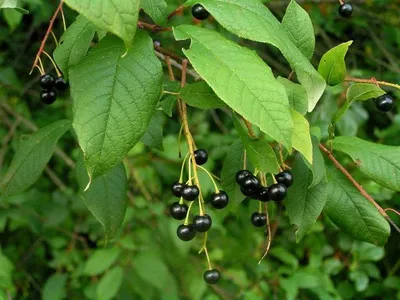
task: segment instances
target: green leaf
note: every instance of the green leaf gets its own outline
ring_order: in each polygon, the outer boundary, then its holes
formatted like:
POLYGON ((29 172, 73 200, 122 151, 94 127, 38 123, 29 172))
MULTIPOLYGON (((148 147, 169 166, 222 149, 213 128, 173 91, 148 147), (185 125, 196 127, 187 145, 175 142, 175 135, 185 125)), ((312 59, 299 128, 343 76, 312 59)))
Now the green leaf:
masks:
POLYGON ((327 192, 328 198, 324 211, 328 216, 338 227, 351 235, 356 239, 368 242, 382 247, 387 241, 390 234, 390 229, 389 225, 385 219, 371 203, 365 198, 359 192, 348 180, 343 174, 334 167, 331 166, 327 168, 328 182, 327 192))
POLYGON ((278 259, 287 265, 292 267, 292 269, 297 269, 299 264, 298 260, 294 255, 284 248, 282 247, 273 247, 272 249, 271 247, 269 254, 278 259))
POLYGON ((374 84, 360 83, 355 83, 348 88, 347 93, 347 99, 349 102, 358 101, 363 101, 372 99, 383 95, 387 93, 378 86, 374 84))
POLYGON ((107 36, 101 40, 78 65, 73 66, 70 70, 70 77, 71 91, 74 102, 74 115, 73 126, 78 137, 78 141, 84 153, 86 166, 90 179, 95 178, 107 172, 120 162, 126 154, 140 139, 145 132, 150 121, 161 92, 162 82, 162 69, 159 61, 154 54, 152 41, 145 32, 138 32, 135 38, 135 46, 125 57, 121 57, 125 47, 117 37, 107 36))
POLYGON ((125 43, 126 48, 122 53, 118 51, 121 56, 129 48, 130 48, 133 42, 137 26, 140 0, 95 0, 97 1, 89 0, 65 0, 65 3, 73 9, 85 17, 97 27, 102 30, 105 30, 114 34, 122 39, 125 43))
POLYGON ((74 23, 69 26, 62 36, 58 45, 53 54, 53 55, 58 67, 61 69, 65 78, 68 76, 68 71, 70 67, 77 64, 87 53, 96 30, 95 26, 85 18, 82 16, 78 16, 74 23))
POLYGON ((146 146, 163 151, 163 117, 162 113, 156 112, 153 116, 147 129, 141 140, 146 146))
POLYGON ((23 16, 21 13, 14 9, 3 9, 3 14, 5 22, 6 21, 9 28, 11 32, 15 30, 21 23, 23 16))
POLYGON ((254 168, 269 173, 273 173, 275 174, 279 172, 279 164, 275 153, 269 144, 265 140, 259 139, 253 139, 249 136, 239 120, 234 114, 233 119, 235 127, 239 135, 246 150, 247 155, 254 168))
MULTIPOLYGON (((160 100, 160 105, 162 110, 170 117, 172 117, 173 112, 172 111, 175 104, 175 103, 178 99, 177 95, 173 94, 163 93, 163 95, 160 100)), ((165 81, 163 85, 163 92, 178 93, 181 89, 180 83, 175 81, 165 81)))
POLYGON ((307 12, 298 4, 293 0, 292 0, 288 6, 285 14, 282 20, 282 25, 283 29, 287 34, 291 41, 292 41, 309 61, 313 55, 315 46, 315 37, 314 32, 313 25, 309 16, 307 12))
POLYGON ((70 128, 71 124, 70 120, 60 120, 44 127, 39 130, 26 139, 21 141, 9 167, 3 179, 2 184, 3 192, 5 196, 11 196, 23 192, 36 182, 50 159, 53 153, 59 138, 70 128))
POLYGON ((184 102, 191 106, 202 109, 206 109, 219 108, 225 107, 225 103, 222 102, 207 83, 202 81, 197 83, 189 84, 182 88, 180 92, 180 96, 184 102))
POLYGON ((117 232, 125 216, 127 205, 126 201, 127 183, 126 173, 124 165, 121 163, 108 172, 94 179, 89 187, 84 192, 83 190, 88 186, 89 179, 84 166, 81 155, 76 168, 77 178, 80 188, 80 194, 85 204, 94 216, 101 224, 103 226, 106 238, 107 241, 113 238, 117 232))
MULTIPOLYGON (((282 24, 278 20, 265 5, 258 0, 190 0, 185 5, 201 3, 222 26, 240 37, 251 40, 270 44, 278 48, 288 61, 295 72, 300 82, 306 88, 308 95, 308 111, 312 111, 324 91, 326 86, 325 82, 308 60, 292 41, 284 29, 282 24)), ((247 67, 243 61, 243 69, 252 71, 252 67, 247 67)), ((216 48, 219 51, 224 48, 216 48)))
POLYGON ((153 20, 156 24, 161 25, 165 25, 167 20, 167 3, 163 0, 141 0, 141 6, 146 14, 148 14, 153 20))
POLYGON ((292 146, 298 151, 306 158, 309 163, 312 163, 313 159, 312 154, 313 156, 313 149, 311 139, 309 124, 307 120, 299 113, 293 109, 291 109, 291 113, 293 122, 292 141, 292 146))
POLYGON ((297 84, 287 79, 282 77, 277 77, 278 81, 285 87, 289 102, 290 106, 296 110, 298 112, 304 116, 307 112, 308 101, 307 98, 307 92, 303 86, 299 84, 297 84))
POLYGON ((337 46, 331 49, 323 55, 320 62, 318 67, 318 71, 326 81, 327 85, 334 86, 340 83, 345 79, 347 71, 346 72, 345 56, 347 52, 349 47, 353 41, 348 41, 337 46))
POLYGON ((88 259, 84 267, 83 273, 88 276, 95 276, 99 275, 103 273, 115 263, 119 257, 121 251, 118 248, 114 247, 110 248, 95 250, 88 259))
POLYGON ((224 191, 228 193, 228 194, 231 199, 235 199, 236 193, 236 174, 239 170, 243 169, 243 159, 244 147, 241 139, 237 139, 229 148, 222 167, 221 176, 222 184, 224 191))
POLYGON ((192 39, 190 50, 183 50, 195 69, 204 79, 214 91, 220 99, 241 115, 289 149, 291 144, 291 130, 292 126, 288 102, 285 89, 275 78, 270 68, 252 51, 227 40, 217 32, 193 26, 183 25, 173 29, 176 40, 192 39))
POLYGON ((326 171, 324 159, 320 150, 319 149, 319 143, 318 139, 314 136, 311 136, 312 142, 313 156, 313 160, 311 165, 303 155, 301 156, 308 167, 311 170, 313 179, 309 187, 310 188, 314 187, 315 186, 322 181, 326 183, 326 171))
POLYGON ((96 290, 97 298, 99 300, 109 300, 114 299, 114 298, 117 294, 121 286, 123 281, 124 271, 122 267, 118 266, 112 269, 105 274, 100 280, 96 290))
POLYGON ((43 292, 42 299, 45 300, 60 300, 65 299, 66 295, 66 284, 68 276, 65 274, 60 274, 56 273, 49 277, 46 282, 43 288, 43 292))
POLYGON ((30 12, 27 10, 22 8, 19 3, 21 1, 17 0, 0 0, 0 9, 13 9, 18 12, 23 14, 27 14, 30 12))
POLYGON ((377 144, 360 139, 361 138, 346 136, 341 136, 334 139, 334 149, 346 153, 352 158, 359 168, 361 172, 379 184, 383 186, 396 191, 400 191, 400 147, 396 146, 389 146, 377 144))
POLYGON ((0 248, 0 288, 4 288, 8 289, 13 287, 13 272, 15 268, 13 264, 8 257, 3 254, 0 248))
POLYGON ((286 207, 291 223, 297 225, 296 236, 296 240, 298 243, 311 228, 321 213, 325 205, 327 197, 326 188, 326 183, 321 182, 313 187, 309 188, 313 180, 313 176, 311 171, 300 156, 296 156, 296 159, 292 168, 292 172, 295 179, 293 184, 288 191, 288 196, 285 202, 286 207))

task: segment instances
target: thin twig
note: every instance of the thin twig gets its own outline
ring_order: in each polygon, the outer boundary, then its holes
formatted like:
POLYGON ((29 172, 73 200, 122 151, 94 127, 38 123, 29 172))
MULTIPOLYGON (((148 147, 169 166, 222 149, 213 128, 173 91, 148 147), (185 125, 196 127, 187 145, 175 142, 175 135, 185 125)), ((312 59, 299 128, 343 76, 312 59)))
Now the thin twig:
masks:
POLYGON ((254 132, 252 125, 249 121, 242 117, 243 120, 247 128, 249 134, 252 139, 256 139, 257 137, 254 132))
POLYGON ((400 85, 383 81, 377 81, 377 80, 373 78, 369 79, 363 79, 351 77, 346 77, 344 80, 344 81, 351 82, 365 83, 376 84, 391 87, 395 88, 400 90, 400 85))
POLYGON ((179 14, 183 11, 185 7, 184 5, 180 5, 179 7, 175 9, 172 13, 169 14, 167 18, 168 18, 168 20, 175 16, 175 15, 179 14))
POLYGON ((169 76, 169 77, 171 81, 175 81, 175 77, 173 71, 171 61, 169 57, 167 56, 165 56, 165 61, 167 65, 169 76))
POLYGON ((265 205, 266 214, 267 228, 267 236, 266 247, 265 251, 263 255, 259 261, 258 264, 261 264, 262 260, 266 257, 269 251, 271 245, 272 239, 271 229, 269 217, 268 206, 266 202, 265 205))
POLYGON ((67 191, 67 187, 63 182, 57 175, 54 171, 52 171, 47 165, 45 168, 45 172, 53 182, 62 192, 66 192, 67 191))
MULTIPOLYGON (((189 75, 193 77, 196 81, 201 80, 201 78, 199 74, 193 70, 187 68, 186 73, 189 75)), ((175 60, 169 57, 170 62, 172 66, 178 68, 176 69, 182 70, 182 65, 175 60)), ((156 50, 155 52, 156 56, 160 58, 161 60, 166 61, 166 55, 163 54, 156 50)))
POLYGON ((158 25, 154 24, 150 24, 142 21, 138 21, 138 24, 137 24, 140 29, 144 29, 149 30, 153 32, 161 32, 172 31, 172 28, 170 27, 162 27, 158 25))

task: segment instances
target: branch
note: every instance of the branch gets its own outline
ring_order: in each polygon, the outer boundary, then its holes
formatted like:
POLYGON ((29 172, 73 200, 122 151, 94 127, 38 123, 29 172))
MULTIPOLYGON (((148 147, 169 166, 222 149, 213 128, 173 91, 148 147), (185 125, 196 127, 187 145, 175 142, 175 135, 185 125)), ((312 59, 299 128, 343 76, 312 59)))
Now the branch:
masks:
POLYGON ((400 90, 400 85, 383 81, 377 81, 377 80, 373 78, 369 79, 362 79, 351 77, 346 77, 343 81, 350 82, 367 83, 380 85, 392 87, 400 90))
MULTIPOLYGON (((169 57, 169 58, 163 54, 156 50, 155 52, 156 56, 160 58, 161 60, 166 61, 169 59, 171 65, 178 69, 182 71, 183 68, 182 65, 175 60, 169 57)), ((187 68, 186 71, 187 74, 193 77, 196 81, 201 80, 201 78, 199 74, 193 70, 187 68)))
POLYGON ((137 24, 140 29, 145 29, 149 30, 153 32, 161 32, 172 31, 172 28, 170 27, 162 27, 158 25, 154 24, 150 24, 142 21, 138 21, 138 24, 137 24))

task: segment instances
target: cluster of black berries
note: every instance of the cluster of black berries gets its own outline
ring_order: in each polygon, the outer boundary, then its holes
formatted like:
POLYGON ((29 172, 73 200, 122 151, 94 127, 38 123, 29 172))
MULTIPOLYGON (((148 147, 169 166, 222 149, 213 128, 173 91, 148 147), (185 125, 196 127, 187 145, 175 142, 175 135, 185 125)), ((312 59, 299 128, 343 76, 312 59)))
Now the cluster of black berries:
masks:
POLYGON ((390 95, 386 94, 383 95, 378 97, 374 99, 375 105, 378 110, 382 112, 389 112, 394 106, 394 100, 390 95))
POLYGON ((60 76, 56 78, 52 75, 50 74, 45 74, 40 77, 40 78, 39 82, 42 89, 40 96, 42 102, 46 104, 50 104, 54 103, 57 98, 57 91, 64 91, 68 88, 68 84, 64 79, 62 76, 60 76))
POLYGON ((210 14, 201 4, 197 4, 192 7, 192 16, 198 20, 204 20, 208 18, 210 14))
MULTIPOLYGON (((275 176, 277 183, 270 185, 272 186, 266 187, 262 186, 258 178, 251 173, 250 171, 246 170, 241 170, 236 173, 236 181, 240 186, 241 191, 243 195, 249 198, 261 201, 262 202, 266 202, 271 200, 277 202, 281 202, 285 198, 287 194, 287 190, 293 183, 293 177, 292 173, 288 170, 284 171, 280 173, 275 176)), ((266 214, 258 212, 252 213, 251 220, 252 224, 257 227, 263 227, 266 223, 266 214)))
POLYGON ((353 10, 353 8, 351 4, 345 3, 340 5, 338 11, 340 16, 347 18, 351 17, 353 10))

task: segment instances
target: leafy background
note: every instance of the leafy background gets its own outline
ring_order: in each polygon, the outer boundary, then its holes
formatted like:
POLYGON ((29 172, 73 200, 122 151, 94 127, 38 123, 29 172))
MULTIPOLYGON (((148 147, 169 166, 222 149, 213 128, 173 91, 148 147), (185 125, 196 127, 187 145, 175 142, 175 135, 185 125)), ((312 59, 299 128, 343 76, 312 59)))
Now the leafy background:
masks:
MULTIPOLYGON (((129 197, 127 212, 121 228, 114 239, 106 244, 102 227, 90 213, 77 193, 81 187, 77 183, 75 170, 58 155, 51 158, 46 171, 32 188, 22 194, 0 199, 0 299, 169 299, 356 299, 373 298, 400 299, 400 285, 399 234, 392 234, 384 248, 357 241, 337 229, 324 213, 308 233, 298 244, 295 238, 300 234, 289 222, 298 223, 299 219, 289 219, 284 207, 273 207, 271 214, 275 235, 270 253, 261 265, 256 265, 265 245, 263 230, 252 227, 249 218, 257 205, 237 197, 224 212, 211 212, 214 223, 209 239, 210 255, 216 267, 222 271, 223 279, 219 285, 210 287, 203 282, 202 274, 206 267, 205 258, 197 253, 201 245, 200 239, 188 244, 180 242, 175 235, 177 223, 168 216, 168 205, 174 201, 168 186, 178 178, 180 165, 176 140, 180 125, 175 114, 170 118, 160 112, 153 123, 163 125, 163 133, 135 146, 124 162, 128 169, 129 197), (161 138, 156 148, 164 148, 163 152, 144 145, 161 138), (62 181, 55 183, 52 173, 58 174, 62 181)), ((0 141, 0 177, 7 170, 16 147, 32 132, 32 126, 42 127, 58 120, 71 118, 72 107, 69 95, 65 93, 53 106, 43 106, 38 99, 38 75, 28 76, 29 69, 51 16, 57 4, 55 1, 30 0, 21 3, 31 14, 21 14, 8 9, 1 10, 0 27, 0 141), (16 121, 18 125, 10 137, 9 131, 16 121), (14 116, 5 108, 11 106, 14 116), (23 122, 15 112, 25 117, 23 122)), ((400 6, 393 1, 354 1, 355 13, 351 20, 343 20, 337 16, 337 1, 298 1, 310 13, 316 35, 316 50, 311 62, 315 67, 324 53, 340 43, 353 40, 346 58, 348 74, 364 78, 374 77, 391 82, 400 82, 400 61, 397 50, 400 45, 400 6)), ((371 101, 356 102, 337 124, 337 134, 351 136, 388 145, 400 145, 400 119, 397 110, 387 114, 378 113, 371 101)), ((190 124, 197 144, 209 151, 210 159, 206 166, 218 175, 229 147, 238 138, 232 120, 222 109, 209 111, 190 109, 190 124)), ((291 68, 277 50, 267 45, 237 38, 210 19, 204 25, 257 52, 271 67, 276 76, 288 77, 291 68)), ((310 124, 322 128, 321 136, 327 137, 329 123, 338 107, 345 101, 345 83, 327 90, 312 116, 310 124)), ((382 206, 400 208, 400 196, 365 177, 348 156, 337 154, 340 159, 382 206)), ((165 48, 182 55, 181 48, 188 45, 187 41, 175 42, 172 33, 151 34, 165 48)), ((57 144, 75 161, 79 160, 80 153, 71 130, 57 144)), ((280 19, 284 14, 288 1, 269 1, 270 10, 280 19)), ((185 15, 175 17, 171 22, 174 26, 194 23, 188 10, 185 15)), ((169 0, 167 11, 172 11, 184 1, 169 0)), ((77 15, 66 8, 67 23, 71 24, 77 15)), ((204 175, 201 179, 206 191, 211 193, 212 186, 204 175)), ((58 21, 54 30, 57 36, 62 35, 62 24, 58 21)), ((305 166, 297 158, 293 163, 300 171, 305 166)), ((150 21, 142 12, 139 19, 150 21)), ((51 70, 51 64, 46 60, 46 69, 51 70)), ((54 47, 49 39, 48 49, 54 47)))

